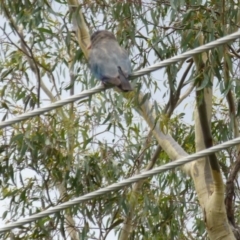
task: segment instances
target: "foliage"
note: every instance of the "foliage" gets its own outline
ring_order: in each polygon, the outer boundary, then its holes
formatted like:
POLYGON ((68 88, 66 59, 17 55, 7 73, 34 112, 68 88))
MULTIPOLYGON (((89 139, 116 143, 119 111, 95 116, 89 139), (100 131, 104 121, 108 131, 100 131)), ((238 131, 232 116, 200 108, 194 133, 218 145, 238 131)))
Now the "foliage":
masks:
MULTIPOLYGON (((133 108, 133 102, 123 98, 122 94, 110 89, 89 99, 72 104, 1 130, 2 144, 0 154, 0 196, 3 222, 14 221, 75 198, 134 175, 146 168, 150 162, 158 144, 147 125, 133 108)), ((0 49, 0 105, 2 121, 57 100, 93 87, 98 83, 90 74, 85 57, 75 38, 67 3, 63 0, 45 1, 21 0, 17 1, 1 0, 0 49)), ((140 69, 188 50, 216 39, 234 31, 239 24, 239 1, 225 1, 225 5, 219 7, 217 1, 150 1, 146 0, 108 1, 95 1, 83 0, 80 5, 91 32, 100 29, 108 29, 114 32, 120 44, 128 49, 133 69, 140 69)), ((193 98, 188 98, 177 106, 180 97, 190 85, 198 86, 199 90, 211 86, 210 77, 212 73, 215 77, 214 88, 216 89, 213 110, 212 133, 216 144, 234 138, 233 116, 226 101, 226 96, 231 90, 236 102, 239 98, 239 64, 238 45, 231 45, 226 61, 228 65, 228 78, 224 73, 223 57, 225 54, 223 46, 216 49, 208 56, 208 73, 201 84, 191 59, 185 62, 179 62, 153 74, 144 76, 133 81, 135 88, 149 94, 149 98, 158 114, 157 119, 163 131, 170 133, 177 142, 190 154, 195 152, 194 127, 191 119, 193 112, 193 98)), ((201 210, 199 206, 192 181, 178 169, 145 180, 134 196, 135 206, 133 221, 134 229, 129 239, 204 239, 206 231, 201 210)), ((1 239, 7 239, 14 235, 14 239, 69 239, 70 234, 66 229, 70 224, 65 216, 71 216, 75 222, 74 230, 78 232, 80 239, 113 239, 114 234, 120 237, 122 225, 131 208, 131 186, 81 204, 24 226, 11 232, 1 233, 1 239)), ((237 156, 233 149, 219 153, 223 175, 227 179, 237 156)), ((172 160, 162 150, 153 166, 159 166, 172 160)), ((236 192, 235 216, 239 216, 239 196, 236 192)), ((239 217, 235 221, 239 225, 239 217)))

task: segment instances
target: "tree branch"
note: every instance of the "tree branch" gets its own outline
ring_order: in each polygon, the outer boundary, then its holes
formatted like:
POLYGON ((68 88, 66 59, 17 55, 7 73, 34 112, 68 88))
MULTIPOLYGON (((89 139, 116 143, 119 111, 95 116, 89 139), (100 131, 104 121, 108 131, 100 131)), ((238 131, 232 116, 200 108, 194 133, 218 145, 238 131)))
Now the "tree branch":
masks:
MULTIPOLYGON (((198 109, 200 122, 202 130, 204 143, 206 148, 209 148, 213 146, 213 140, 209 123, 207 113, 206 107, 206 103, 204 97, 204 90, 202 90, 196 92, 197 102, 197 107, 198 109)), ((209 154, 210 165, 212 169, 213 170, 217 170, 215 171, 220 172, 220 168, 215 154, 211 154, 210 156, 209 154)))

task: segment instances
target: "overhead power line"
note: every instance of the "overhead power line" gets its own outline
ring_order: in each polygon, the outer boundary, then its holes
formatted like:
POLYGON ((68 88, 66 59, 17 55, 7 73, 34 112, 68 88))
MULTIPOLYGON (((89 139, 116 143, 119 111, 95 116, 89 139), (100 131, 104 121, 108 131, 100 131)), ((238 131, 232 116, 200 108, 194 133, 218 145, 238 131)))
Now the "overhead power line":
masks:
POLYGON ((140 70, 132 74, 131 77, 134 78, 138 76, 141 76, 157 70, 163 67, 165 67, 172 64, 177 62, 188 58, 211 49, 219 46, 229 42, 238 38, 240 38, 240 31, 238 31, 234 33, 218 39, 209 43, 206 44, 198 47, 192 50, 190 50, 184 53, 173 57, 162 61, 151 66, 140 70))
MULTIPOLYGON (((206 44, 184 53, 166 60, 160 62, 149 67, 143 69, 139 71, 132 73, 131 78, 135 78, 143 75, 157 70, 161 68, 193 56, 194 55, 198 54, 226 43, 230 41, 234 40, 240 37, 240 31, 234 33, 206 44)), ((27 119, 44 113, 44 112, 48 112, 64 105, 81 99, 86 98, 92 95, 100 92, 106 89, 105 87, 101 86, 100 86, 95 87, 95 88, 81 92, 80 94, 77 94, 68 98, 56 102, 44 107, 36 109, 32 111, 24 113, 14 118, 0 123, 0 129, 22 121, 27 119)))
POLYGON ((64 203, 28 217, 6 225, 0 228, 0 233, 4 232, 23 225, 32 222, 60 211, 87 200, 91 200, 102 195, 118 190, 133 183, 155 175, 182 165, 201 158, 216 152, 223 149, 228 148, 235 145, 240 143, 240 137, 235 139, 234 139, 218 145, 191 155, 169 163, 151 170, 143 172, 139 174, 124 180, 119 183, 115 183, 109 186, 92 192, 64 203))
POLYGON ((98 86, 89 90, 82 91, 81 93, 77 94, 62 100, 60 100, 50 104, 47 106, 35 109, 32 111, 24 113, 12 119, 2 122, 0 122, 0 129, 4 128, 11 125, 15 123, 17 123, 32 117, 37 116, 46 112, 48 112, 55 109, 67 104, 78 100, 83 99, 92 95, 100 92, 106 89, 107 88, 101 85, 99 86, 98 86))

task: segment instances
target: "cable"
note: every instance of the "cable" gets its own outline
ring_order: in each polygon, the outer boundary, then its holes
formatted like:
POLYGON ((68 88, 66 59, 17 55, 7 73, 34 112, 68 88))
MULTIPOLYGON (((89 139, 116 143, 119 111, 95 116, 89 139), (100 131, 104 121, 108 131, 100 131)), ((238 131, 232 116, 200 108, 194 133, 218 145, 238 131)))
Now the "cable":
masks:
POLYGON ((98 86, 89 90, 82 91, 80 94, 77 94, 65 99, 58 101, 55 102, 47 106, 40 108, 38 108, 30 112, 28 112, 21 114, 21 115, 9 120, 2 122, 0 122, 0 129, 22 121, 27 119, 41 114, 45 112, 48 112, 52 110, 62 106, 69 103, 88 97, 92 95, 100 92, 110 87, 107 87, 107 88, 101 85, 99 86, 98 86))
POLYGON ((87 194, 64 203, 26 218, 13 223, 8 224, 1 228, 0 229, 0 233, 4 232, 23 225, 34 221, 65 209, 74 205, 85 201, 90 200, 105 194, 122 188, 140 180, 144 179, 179 166, 206 156, 210 154, 218 151, 235 145, 240 143, 240 137, 235 139, 234 139, 218 145, 191 155, 169 163, 164 165, 145 172, 143 172, 130 178, 124 180, 119 183, 115 183, 109 186, 87 194))
POLYGON ((159 63, 154 64, 151 66, 138 71, 132 74, 131 75, 132 78, 134 78, 138 76, 141 76, 146 74, 157 70, 161 68, 177 62, 188 58, 200 53, 205 52, 205 51, 224 44, 230 42, 228 41, 234 40, 238 38, 240 38, 240 31, 238 31, 234 33, 221 38, 201 46, 196 48, 192 50, 190 50, 184 53, 173 57, 169 59, 164 60, 159 63))
MULTIPOLYGON (((239 31, 224 37, 192 50, 191 50, 179 55, 163 61, 159 63, 153 65, 131 74, 131 78, 134 78, 151 72, 176 62, 182 60, 210 49, 236 39, 240 37, 240 31, 239 31)), ((70 97, 63 100, 58 101, 49 105, 45 107, 39 108, 29 112, 22 114, 21 115, 10 120, 5 121, 0 123, 0 129, 22 121, 27 119, 41 114, 45 112, 48 112, 64 105, 78 100, 84 98, 88 97, 96 93, 98 93, 106 89, 105 87, 101 86, 100 86, 95 87, 95 88, 81 92, 81 93, 70 97)))

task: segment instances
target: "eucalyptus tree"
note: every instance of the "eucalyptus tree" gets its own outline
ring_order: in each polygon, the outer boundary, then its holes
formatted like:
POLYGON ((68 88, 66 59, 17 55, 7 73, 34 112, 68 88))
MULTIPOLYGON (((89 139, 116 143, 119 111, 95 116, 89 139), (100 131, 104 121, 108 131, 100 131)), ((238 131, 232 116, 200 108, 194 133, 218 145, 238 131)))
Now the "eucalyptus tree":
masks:
MULTIPOLYGON (((7 223, 47 209, 147 170, 239 136, 239 41, 235 41, 146 75, 132 79, 133 92, 125 93, 109 89, 91 97, 10 126, 1 130, 1 142, 0 187, 2 223, 7 223)), ((134 71, 147 67, 156 62, 167 59, 236 31, 239 26, 239 1, 139 1, 81 1, 73 0, 65 1, 1 0, 0 71, 1 117, 3 121, 93 87, 99 83, 90 73, 87 63, 90 49, 90 34, 99 29, 106 29, 114 33, 120 45, 128 51, 134 71)), ((179 169, 175 169, 83 203, 2 234, 0 239, 115 239, 154 239, 239 239, 239 196, 237 175, 239 167, 239 147, 235 146, 186 165, 179 169)))

